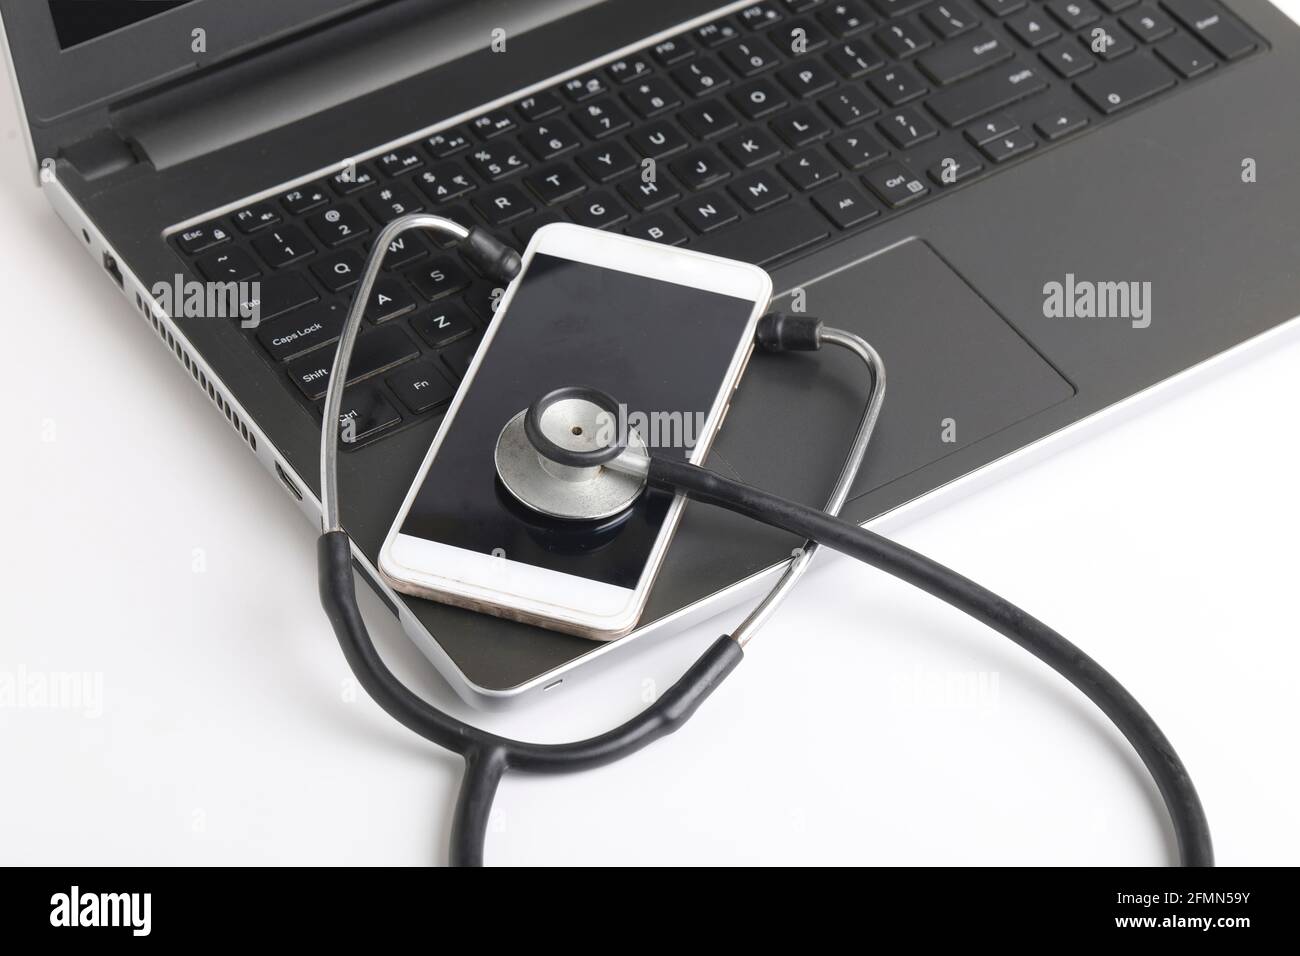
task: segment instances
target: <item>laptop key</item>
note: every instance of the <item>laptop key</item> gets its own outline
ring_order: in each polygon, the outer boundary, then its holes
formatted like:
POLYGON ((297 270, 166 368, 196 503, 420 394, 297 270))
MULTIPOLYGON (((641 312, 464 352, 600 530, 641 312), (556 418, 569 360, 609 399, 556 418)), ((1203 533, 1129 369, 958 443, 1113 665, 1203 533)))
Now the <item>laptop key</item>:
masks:
POLYGON ((607 69, 607 73, 615 83, 623 84, 650 74, 653 69, 648 60, 641 56, 635 55, 630 57, 620 59, 611 64, 607 69))
POLYGON ((1119 18, 1126 28, 1144 43, 1152 43, 1174 32, 1175 28, 1172 22, 1162 13, 1150 6, 1144 5, 1125 14, 1119 18))
POLYGON ((740 212, 731 201, 720 191, 715 190, 700 195, 679 205, 677 209, 678 213, 697 233, 704 234, 710 232, 739 218, 740 212))
POLYGON ((858 0, 842 0, 826 7, 817 13, 817 18, 833 36, 843 38, 859 32, 875 24, 875 16, 858 0))
POLYGON ((850 126, 879 112, 879 108, 875 103, 863 90, 853 86, 847 86, 819 99, 819 105, 841 126, 850 126))
POLYGON ((345 390, 340 407, 340 441, 346 446, 359 443, 401 423, 401 416, 379 389, 369 385, 345 390))
POLYGON ((768 133, 760 127, 754 127, 728 137, 720 143, 722 149, 733 162, 742 167, 754 166, 779 156, 782 150, 780 144, 768 133))
POLYGON ((984 166, 973 153, 965 149, 954 149, 927 168, 927 174, 933 183, 941 187, 954 185, 982 170, 984 166))
POLYGON ((1185 78, 1193 78, 1213 68, 1218 64, 1213 55, 1187 34, 1180 33, 1156 45, 1155 52, 1161 59, 1185 78))
POLYGON ((805 146, 829 135, 831 131, 829 126, 807 107, 801 106, 785 114, 771 123, 772 128, 791 149, 805 146))
POLYGON ((245 234, 253 233, 269 227, 283 221, 279 211, 269 202, 262 201, 236 211, 231 217, 237 228, 245 234))
POLYGON ((397 177, 409 174, 424 165, 424 161, 420 153, 411 147, 399 147, 380 156, 376 161, 381 172, 390 177, 397 177))
POLYGON ((908 18, 891 24, 873 34, 876 41, 893 59, 902 59, 916 54, 932 45, 929 35, 915 18, 908 18))
POLYGON ((369 167, 363 164, 359 164, 342 171, 330 178, 330 184, 337 195, 347 196, 374 186, 376 182, 375 174, 369 167))
POLYGON ((900 163, 895 161, 889 161, 873 168, 862 176, 864 183, 878 196, 892 208, 897 208, 926 194, 929 190, 921 179, 915 176, 900 163))
POLYGON ((384 223, 424 208, 424 202, 416 192, 405 186, 393 184, 366 195, 361 202, 363 206, 379 222, 384 223))
POLYGON ((196 255, 216 246, 228 242, 232 236, 219 221, 215 221, 190 228, 181 232, 177 236, 177 243, 182 251, 190 255, 196 255))
POLYGON ((301 230, 295 226, 290 225, 278 228, 253 241, 253 247, 265 262, 273 269, 280 269, 315 252, 314 248, 301 230))
POLYGON ((563 83, 561 89, 570 100, 576 103, 585 101, 608 92, 608 88, 604 80, 598 74, 590 74, 572 78, 563 83))
POLYGON ((1120 31, 1112 21, 1091 27, 1081 32, 1077 37, 1085 46, 1104 61, 1111 61, 1136 49, 1136 43, 1125 33, 1120 31))
POLYGON ((529 189, 544 203, 554 204, 578 194, 586 188, 586 183, 566 164, 556 164, 529 175, 524 180, 529 189))
POLYGON ((404 406, 413 413, 419 414, 450 402, 457 388, 434 361, 421 361, 406 366, 387 378, 387 382, 404 406))
POLYGON ((739 30, 735 24, 729 20, 723 19, 706 25, 697 29, 694 34, 696 41, 708 49, 712 49, 739 37, 739 30))
POLYGON ((627 227, 622 231, 629 236, 672 246, 680 245, 687 242, 687 234, 678 222, 668 215, 661 213, 646 217, 627 227))
POLYGON ((959 35, 973 28, 978 22, 975 16, 956 0, 946 0, 946 2, 937 3, 923 11, 921 15, 926 24, 945 40, 959 35))
POLYGON ((1001 163, 1020 155, 1036 147, 1036 141, 1024 131, 1016 131, 1006 136, 991 140, 980 147, 981 151, 988 157, 996 163, 1001 163))
POLYGON ((1012 17, 1006 21, 1007 28, 1025 45, 1036 48, 1060 36, 1061 32, 1054 22, 1038 8, 1031 5, 1030 9, 1012 17))
POLYGON ((891 106, 899 106, 926 93, 929 88, 909 66, 895 66, 870 78, 867 83, 875 93, 891 106))
POLYGON ((730 193, 737 198, 749 212, 759 212, 789 198, 791 194, 783 180, 771 168, 745 174, 734 180, 728 187, 730 193))
POLYGON ((999 17, 1004 17, 1026 6, 1028 0, 980 0, 981 5, 993 15, 999 17))
POLYGON ((569 125, 560 120, 549 120, 522 133, 519 138, 522 143, 537 159, 545 161, 580 146, 582 141, 569 125))
POLYGON ((835 46, 824 57, 838 73, 847 79, 856 79, 884 65, 884 60, 865 41, 857 40, 835 46))
POLYGON ((478 193, 471 202, 489 226, 498 227, 514 221, 533 211, 533 204, 519 187, 513 184, 508 183, 478 193))
POLYGON ((704 56, 673 70, 671 75, 691 96, 698 97, 708 95, 730 84, 730 77, 716 60, 709 56, 704 56))
POLYGON ((482 114, 470 122, 469 126, 480 139, 489 140, 517 129, 517 124, 511 115, 502 109, 482 114))
POLYGON ((364 266, 364 259, 354 247, 327 254, 312 264, 311 270, 325 287, 331 292, 339 292, 359 282, 364 266))
POLYGON ((469 133, 462 127, 461 127, 432 134, 425 142, 426 147, 435 159, 444 159, 470 147, 471 141, 469 133))
POLYGON ((941 86, 946 86, 979 72, 1012 56, 1012 52, 1008 44, 985 28, 978 28, 935 50, 921 54, 916 61, 921 70, 941 86))
POLYGON ((1081 48, 1074 40, 1068 38, 1057 41, 1039 52, 1040 58, 1060 76, 1068 79, 1088 71, 1096 65, 1096 61, 1089 51, 1081 48))
POLYGON ((851 170, 858 170, 878 161, 888 155, 888 149, 880 140, 868 131, 860 129, 845 133, 831 141, 828 145, 833 155, 851 170))
POLYGON ((746 118, 752 120, 764 117, 783 108, 788 102, 788 96, 767 79, 759 79, 736 89, 728 97, 746 118))
POLYGON ((1224 16, 1220 7, 1206 0, 1164 0, 1164 5, 1177 20, 1226 60, 1234 60, 1253 50, 1256 45, 1255 41, 1243 30, 1224 16))
POLYGON ((807 150, 779 163, 778 168, 797 189, 806 191, 837 178, 840 174, 838 170, 822 152, 814 148, 807 150))
POLYGON ((745 39, 735 41, 719 49, 719 55, 728 66, 741 76, 747 78, 776 66, 779 62, 779 53, 765 40, 755 35, 745 39))
POLYGON ((739 121, 734 112, 719 100, 715 100, 689 107, 679 114, 680 121, 692 135, 699 139, 707 139, 721 134, 737 126, 739 121))
POLYGON ((572 119, 582 132, 592 139, 600 139, 611 135, 631 125, 631 121, 626 112, 610 97, 590 103, 570 115, 572 119))
POLYGON ((431 301, 464 289, 470 284, 470 278, 465 269, 449 256, 437 256, 428 262, 403 274, 422 296, 431 301))
POLYGON ((657 160, 683 149, 690 145, 688 141, 671 122, 665 120, 646 125, 628 136, 628 142, 644 157, 652 158, 657 160))
POLYGON ((682 100, 679 94, 663 79, 653 77, 639 81, 624 89, 623 98, 642 119, 649 119, 681 104, 682 100))
POLYGON ((741 25, 748 29, 755 30, 764 28, 778 22, 782 19, 782 14, 771 3, 763 2, 753 4, 741 10, 738 14, 741 25))
POLYGON ((476 331, 477 326, 463 307, 453 302, 448 302, 424 312, 411 319, 411 326, 432 348, 442 348, 476 331))
POLYGON ((935 126, 916 110, 910 107, 904 107, 890 113, 877 122, 877 126, 898 149, 908 149, 938 134, 935 126))
POLYGON ((690 190, 701 190, 729 176, 731 171, 715 150, 707 147, 701 147, 672 162, 670 168, 677 178, 690 190))
MULTIPOLYGON (((360 334, 356 340, 348 369, 346 384, 350 385, 386 371, 419 355, 419 350, 400 327, 388 326, 360 334)), ((329 385, 335 349, 322 348, 289 363, 287 370, 290 378, 308 399, 314 400, 323 397, 329 385)))
POLYGON ((281 204, 291 215, 299 216, 328 203, 330 199, 329 195, 321 185, 315 184, 296 188, 287 192, 280 197, 281 204))
POLYGON ((1076 30, 1085 26, 1099 18, 1101 12, 1088 0, 1047 0, 1046 6, 1056 20, 1067 30, 1076 30))
POLYGON ((638 212, 648 212, 666 203, 680 198, 680 192, 663 176, 648 182, 637 177, 619 185, 619 190, 638 212))
POLYGON ((1040 117, 1034 123, 1034 127, 1039 134, 1050 141, 1058 139, 1078 131, 1085 127, 1089 122, 1088 116, 1080 109, 1065 108, 1040 117))
POLYGON ((1021 61, 1013 60, 1009 64, 1003 65, 933 95, 927 104, 931 111, 949 126, 958 126, 1045 89, 1047 84, 1038 70, 1027 66, 1021 61))
POLYGON ((785 202, 759 215, 750 217, 737 224, 711 234, 701 241, 700 247, 705 251, 763 266, 815 244, 830 235, 830 225, 823 216, 803 203, 785 202))
POLYGON ((396 236, 390 242, 383 261, 385 271, 393 271, 411 263, 427 255, 429 251, 428 245, 415 229, 396 236))
POLYGON ((244 281, 254 278, 260 274, 260 269, 247 251, 236 247, 211 252, 199 258, 196 262, 196 266, 205 279, 215 282, 244 281))
POLYGON ((420 189, 430 201, 436 204, 448 201, 476 189, 476 185, 464 164, 458 160, 449 160, 437 164, 419 174, 416 181, 420 189))
POLYGON ((554 93, 543 91, 523 98, 515 104, 517 109, 526 121, 533 122, 557 112, 563 108, 563 104, 554 93))
POLYGON ((587 195, 566 205, 565 211, 575 223, 592 228, 604 229, 626 220, 629 214, 625 207, 608 191, 601 190, 587 195))
POLYGON ((637 166, 637 159, 626 147, 615 141, 594 148, 578 154, 576 158, 578 165, 594 178, 601 182, 606 182, 632 170, 637 166))
POLYGON ((964 136, 972 144, 977 146, 996 138, 1006 135, 1018 129, 1019 125, 1012 117, 1005 113, 1001 113, 991 116, 987 116, 964 130, 964 136))
MULTIPOLYGON (((252 320, 254 308, 257 310, 256 325, 272 320, 293 310, 318 301, 319 297, 303 274, 297 273, 283 273, 264 278, 256 284, 257 295, 239 301, 237 310, 242 321, 252 320)), ((252 289, 247 286, 240 286, 241 290, 252 289)))
POLYGON ((369 224, 354 207, 347 206, 336 206, 314 214, 308 220, 309 228, 324 245, 334 247, 350 241, 371 231, 369 224))
POLYGON ((335 341, 340 335, 347 313, 347 308, 342 303, 330 302, 311 308, 305 309, 272 321, 262 321, 255 336, 275 362, 283 362, 335 341))
POLYGON ((689 59, 695 55, 695 51, 686 38, 682 36, 663 41, 653 46, 650 51, 651 55, 663 66, 671 66, 689 59))
POLYGON ((777 72, 778 78, 794 96, 804 98, 814 97, 836 85, 837 79, 830 69, 812 59, 800 61, 777 72))
POLYGON ((457 382, 463 379, 478 349, 479 339, 476 337, 459 341, 441 351, 439 357, 446 368, 452 375, 457 382))
POLYGON ((416 308, 416 301, 401 281, 392 276, 382 276, 377 281, 371 291, 364 313, 366 319, 376 324, 381 323, 405 314, 416 308))
POLYGON ((469 154, 468 161, 471 167, 484 179, 495 181, 502 179, 528 168, 530 164, 516 144, 508 138, 501 138, 479 147, 469 154))
POLYGON ((881 211, 877 204, 851 183, 841 181, 819 190, 812 195, 813 202, 839 229, 848 229, 879 215, 881 211))
POLYGON ((1134 56, 1117 62, 1105 69, 1076 81, 1076 88, 1098 109, 1104 113, 1109 114, 1119 111, 1168 88, 1175 84, 1174 74, 1162 64, 1142 56, 1134 56))

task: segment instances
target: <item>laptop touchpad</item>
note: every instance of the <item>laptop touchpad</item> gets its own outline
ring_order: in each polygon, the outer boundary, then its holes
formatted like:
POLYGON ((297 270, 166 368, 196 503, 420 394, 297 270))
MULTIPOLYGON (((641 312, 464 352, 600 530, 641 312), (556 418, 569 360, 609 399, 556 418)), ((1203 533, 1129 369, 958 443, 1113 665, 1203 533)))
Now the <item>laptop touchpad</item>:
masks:
MULTIPOLYGON (((887 371, 887 393, 883 411, 854 491, 855 496, 888 483, 1073 395, 1072 386, 924 241, 912 239, 803 285, 803 309, 796 309, 798 290, 775 301, 774 308, 817 315, 824 323, 863 335, 881 354, 887 371)), ((866 383, 862 364, 837 347, 826 347, 818 354, 773 356, 756 353, 713 449, 747 482, 805 501, 819 501, 827 495, 846 451, 846 442, 862 412, 866 383)))

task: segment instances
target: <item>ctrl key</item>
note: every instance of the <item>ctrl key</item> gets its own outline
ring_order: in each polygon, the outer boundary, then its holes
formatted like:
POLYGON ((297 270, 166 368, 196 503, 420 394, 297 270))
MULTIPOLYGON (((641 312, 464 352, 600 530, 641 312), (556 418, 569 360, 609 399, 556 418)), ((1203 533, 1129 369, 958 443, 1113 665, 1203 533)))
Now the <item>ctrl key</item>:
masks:
POLYGON ((346 389, 342 399, 339 421, 341 441, 346 445, 356 444, 400 423, 400 415, 379 389, 369 384, 346 389))
POLYGON ((456 388, 432 361, 422 361, 408 366, 386 380, 401 401, 412 413, 419 414, 449 402, 456 388))

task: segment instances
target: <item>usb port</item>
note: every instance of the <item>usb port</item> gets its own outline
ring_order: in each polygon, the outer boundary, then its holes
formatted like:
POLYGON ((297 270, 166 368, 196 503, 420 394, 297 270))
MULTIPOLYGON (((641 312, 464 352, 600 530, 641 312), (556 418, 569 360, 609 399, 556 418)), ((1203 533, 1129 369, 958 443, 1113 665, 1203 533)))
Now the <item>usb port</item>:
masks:
POLYGON ((103 265, 105 270, 115 281, 119 287, 124 288, 124 277, 114 257, 108 253, 103 253, 103 265))
POLYGON ((289 476, 278 462, 274 463, 275 472, 283 484, 296 500, 303 501, 303 495, 298 485, 289 476))

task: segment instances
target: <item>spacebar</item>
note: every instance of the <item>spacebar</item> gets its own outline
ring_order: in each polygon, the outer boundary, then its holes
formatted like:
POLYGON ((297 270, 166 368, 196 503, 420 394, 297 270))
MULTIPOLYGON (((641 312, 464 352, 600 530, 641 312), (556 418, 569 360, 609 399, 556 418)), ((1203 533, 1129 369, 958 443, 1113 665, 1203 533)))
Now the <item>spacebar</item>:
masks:
POLYGON ((706 252, 762 266, 824 238, 830 234, 828 222, 808 206, 788 201, 775 209, 746 219, 736 225, 704 236, 696 247, 706 252))

